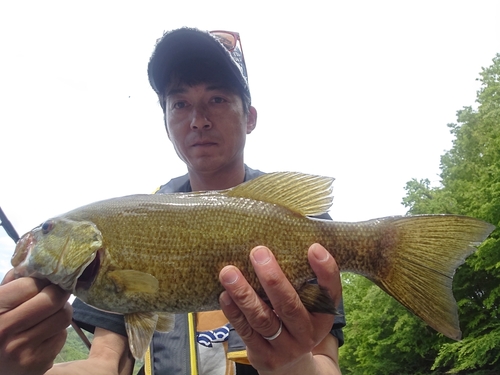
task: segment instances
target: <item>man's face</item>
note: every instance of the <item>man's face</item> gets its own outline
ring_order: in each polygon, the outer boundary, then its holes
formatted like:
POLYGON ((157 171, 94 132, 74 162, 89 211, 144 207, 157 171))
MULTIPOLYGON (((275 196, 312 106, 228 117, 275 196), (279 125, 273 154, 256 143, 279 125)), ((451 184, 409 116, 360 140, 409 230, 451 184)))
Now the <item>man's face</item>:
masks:
POLYGON ((246 137, 255 128, 256 118, 255 108, 251 107, 249 113, 245 114, 241 97, 228 88, 214 84, 200 84, 193 86, 183 85, 167 89, 165 97, 165 124, 168 135, 178 155, 186 164, 189 170, 200 173, 213 172, 225 168, 229 168, 243 162, 243 155, 246 137))

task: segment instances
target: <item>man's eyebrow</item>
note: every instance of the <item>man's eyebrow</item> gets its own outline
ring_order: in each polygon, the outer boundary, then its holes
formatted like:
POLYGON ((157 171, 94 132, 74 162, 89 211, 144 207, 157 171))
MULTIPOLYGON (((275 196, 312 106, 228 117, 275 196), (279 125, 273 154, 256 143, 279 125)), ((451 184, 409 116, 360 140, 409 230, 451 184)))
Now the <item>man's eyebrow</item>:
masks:
MULTIPOLYGON (((233 91, 228 85, 222 84, 211 84, 206 87, 207 92, 208 91, 226 91, 233 92, 233 91)), ((170 89, 165 93, 165 97, 167 97, 179 94, 183 94, 187 92, 187 88, 185 86, 181 86, 179 87, 175 87, 170 89)))
POLYGON ((167 91, 165 95, 165 97, 171 96, 173 95, 185 93, 187 90, 186 88, 182 87, 176 87, 178 88, 173 88, 167 91))
POLYGON ((207 86, 207 88, 206 89, 210 91, 224 90, 225 91, 232 91, 231 88, 226 85, 222 84, 214 84, 207 86))

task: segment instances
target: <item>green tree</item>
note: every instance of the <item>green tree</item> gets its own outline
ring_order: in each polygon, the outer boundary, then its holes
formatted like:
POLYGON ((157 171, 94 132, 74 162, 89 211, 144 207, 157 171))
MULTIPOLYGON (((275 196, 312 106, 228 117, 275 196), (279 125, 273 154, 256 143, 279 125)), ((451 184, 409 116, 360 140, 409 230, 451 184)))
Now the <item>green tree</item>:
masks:
MULTIPOLYGON (((478 108, 466 107, 457 112, 457 123, 448 125, 455 138, 451 149, 441 157, 441 187, 431 188, 428 180, 411 180, 406 185, 407 196, 403 200, 403 204, 408 207, 411 214, 440 213, 462 214, 479 218, 496 225, 500 223, 500 54, 498 54, 490 67, 482 69, 480 80, 482 84, 477 96, 478 108)), ((452 373, 484 374, 500 372, 500 321, 498 312, 500 301, 500 232, 498 228, 468 260, 458 271, 454 279, 454 291, 459 307, 459 313, 464 337, 462 341, 442 344, 432 369, 446 370, 452 373)))
MULTIPOLYGON (((436 374, 453 373, 483 375, 500 373, 500 321, 499 316, 500 294, 500 230, 497 229, 467 261, 458 269, 454 279, 454 293, 458 304, 463 340, 455 342, 433 331, 369 281, 359 275, 343 274, 344 296, 348 325, 345 330, 346 342, 340 350, 340 363, 344 374, 436 374)), ((480 72, 481 89, 477 93, 478 108, 466 107, 457 112, 457 123, 448 125, 454 138, 453 147, 441 157, 441 185, 433 188, 428 179, 414 179, 406 183, 406 195, 403 199, 403 205, 408 208, 408 214, 458 214, 476 217, 496 225, 500 223, 500 54, 493 59, 493 65, 480 72)))
POLYGON ((409 375, 428 374, 432 373, 431 368, 439 348, 437 341, 444 340, 442 336, 437 338, 435 332, 419 319, 415 317, 396 301, 367 279, 361 276, 349 273, 343 275, 343 293, 348 325, 345 330, 346 342, 340 349, 341 368, 344 374, 359 374, 381 375, 392 374, 409 375))

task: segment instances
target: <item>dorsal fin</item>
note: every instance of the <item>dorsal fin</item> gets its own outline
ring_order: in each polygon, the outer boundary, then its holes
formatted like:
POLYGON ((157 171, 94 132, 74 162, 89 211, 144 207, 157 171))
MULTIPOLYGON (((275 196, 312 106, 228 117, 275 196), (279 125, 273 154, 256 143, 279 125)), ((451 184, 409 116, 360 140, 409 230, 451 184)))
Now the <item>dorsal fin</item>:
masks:
POLYGON ((331 194, 334 178, 306 174, 295 172, 276 172, 263 175, 230 189, 220 192, 232 197, 243 197, 283 206, 303 216, 313 216, 322 214, 328 211, 331 206, 333 198, 331 194))

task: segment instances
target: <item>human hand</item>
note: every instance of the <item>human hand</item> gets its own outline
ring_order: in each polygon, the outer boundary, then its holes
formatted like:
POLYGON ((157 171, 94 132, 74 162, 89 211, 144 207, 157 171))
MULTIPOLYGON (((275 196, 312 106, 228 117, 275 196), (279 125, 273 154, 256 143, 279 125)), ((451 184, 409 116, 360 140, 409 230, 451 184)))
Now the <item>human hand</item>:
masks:
POLYGON ((68 302, 69 294, 49 282, 29 277, 14 279, 14 273, 11 269, 5 277, 0 286, 0 361, 3 374, 29 375, 43 374, 52 367, 55 358, 65 343, 66 337, 66 329, 71 322, 72 308, 68 302))
MULTIPOLYGON (((329 314, 310 313, 306 310, 294 288, 286 278, 273 255, 267 248, 261 246, 253 249, 250 255, 251 261, 259 280, 272 304, 274 311, 258 296, 235 266, 226 266, 220 273, 220 280, 226 291, 221 294, 220 301, 221 308, 247 346, 248 359, 260 374, 269 373, 294 373, 290 370, 309 369, 318 370, 314 361, 314 351, 323 340, 330 342, 334 339, 326 338, 333 325, 334 316, 329 314), (274 340, 264 339, 276 334, 280 327, 280 318, 282 322, 281 332, 274 340)), ((322 246, 315 244, 309 248, 308 257, 311 266, 317 277, 319 285, 327 289, 336 304, 340 302, 341 292, 340 272, 334 259, 322 246)), ((332 366, 336 366, 337 354, 337 347, 321 344, 321 354, 328 356, 332 366), (336 353, 324 352, 324 347, 336 353)))

